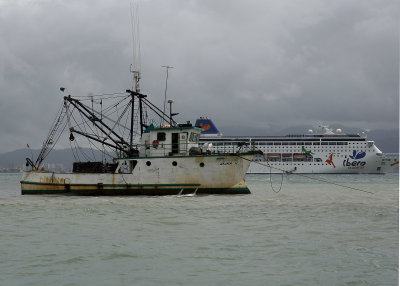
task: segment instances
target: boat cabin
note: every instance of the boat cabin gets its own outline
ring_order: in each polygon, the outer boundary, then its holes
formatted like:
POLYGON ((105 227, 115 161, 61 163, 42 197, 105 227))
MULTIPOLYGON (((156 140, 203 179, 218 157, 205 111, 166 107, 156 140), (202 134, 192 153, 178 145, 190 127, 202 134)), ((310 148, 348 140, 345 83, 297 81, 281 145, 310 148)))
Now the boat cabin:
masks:
POLYGON ((141 139, 141 145, 139 151, 139 157, 153 157, 176 156, 185 156, 189 155, 189 151, 199 147, 199 143, 200 135, 203 130, 203 128, 195 127, 188 123, 189 124, 179 124, 176 126, 155 127, 154 125, 150 125, 144 132, 141 139))

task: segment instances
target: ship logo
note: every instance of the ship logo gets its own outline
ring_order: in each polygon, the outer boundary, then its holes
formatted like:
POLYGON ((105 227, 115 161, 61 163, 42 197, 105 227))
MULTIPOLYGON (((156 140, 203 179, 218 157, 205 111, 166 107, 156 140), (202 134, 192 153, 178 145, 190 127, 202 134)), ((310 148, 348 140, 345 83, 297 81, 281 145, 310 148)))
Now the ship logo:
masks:
POLYGON ((366 155, 366 153, 361 151, 359 152, 356 151, 358 150, 353 150, 353 155, 349 155, 350 158, 354 160, 356 160, 364 158, 366 155))
POLYGON ((331 153, 329 157, 330 158, 326 160, 326 164, 327 162, 328 164, 333 166, 335 169, 335 166, 333 162, 333 153, 331 153))
POLYGON ((210 130, 211 129, 211 125, 210 124, 206 124, 200 123, 199 126, 200 127, 204 129, 204 131, 210 130))
POLYGON ((367 164, 365 163, 367 162, 358 160, 361 159, 365 157, 366 156, 366 152, 354 150, 351 156, 350 154, 348 159, 343 161, 343 165, 344 167, 348 167, 350 169, 362 169, 367 164), (355 161, 350 161, 349 158, 353 160, 355 161))
POLYGON ((302 146, 302 152, 309 155, 312 155, 314 153, 310 150, 306 150, 304 146, 302 146))
POLYGON ((197 119, 195 125, 197 127, 199 127, 203 129, 202 133, 200 134, 207 135, 222 135, 219 131, 214 124, 211 119, 200 117, 202 118, 197 119))

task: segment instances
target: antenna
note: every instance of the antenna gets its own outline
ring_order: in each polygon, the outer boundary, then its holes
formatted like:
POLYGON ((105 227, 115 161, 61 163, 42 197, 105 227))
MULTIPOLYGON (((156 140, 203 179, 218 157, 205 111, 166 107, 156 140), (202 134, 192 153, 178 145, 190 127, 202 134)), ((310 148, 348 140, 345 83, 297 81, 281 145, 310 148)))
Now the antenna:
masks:
POLYGON ((135 83, 135 86, 134 87, 135 91, 139 93, 140 91, 140 78, 141 80, 140 71, 138 70, 134 70, 132 63, 130 66, 130 72, 133 73, 133 79, 135 83))
POLYGON ((130 72, 134 74, 133 78, 134 82, 134 88, 136 92, 140 92, 140 87, 139 83, 141 78, 141 54, 140 45, 139 22, 139 15, 138 11, 139 7, 138 2, 131 0, 130 3, 131 25, 132 39, 132 57, 133 63, 130 67, 130 72))
POLYGON ((168 79, 169 69, 174 68, 171 66, 163 66, 161 67, 166 68, 166 77, 165 88, 164 101, 162 122, 164 122, 165 121, 164 116, 164 115, 166 111, 166 104, 167 92, 167 88, 168 84, 167 86, 168 79))

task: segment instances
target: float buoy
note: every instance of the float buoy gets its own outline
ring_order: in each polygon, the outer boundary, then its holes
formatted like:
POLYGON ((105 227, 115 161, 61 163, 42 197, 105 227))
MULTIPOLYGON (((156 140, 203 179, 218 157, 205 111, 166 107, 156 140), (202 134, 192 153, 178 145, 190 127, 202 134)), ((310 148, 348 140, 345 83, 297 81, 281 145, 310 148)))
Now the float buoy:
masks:
POLYGON ((157 148, 159 145, 159 141, 157 140, 153 140, 152 144, 153 146, 153 148, 157 148))

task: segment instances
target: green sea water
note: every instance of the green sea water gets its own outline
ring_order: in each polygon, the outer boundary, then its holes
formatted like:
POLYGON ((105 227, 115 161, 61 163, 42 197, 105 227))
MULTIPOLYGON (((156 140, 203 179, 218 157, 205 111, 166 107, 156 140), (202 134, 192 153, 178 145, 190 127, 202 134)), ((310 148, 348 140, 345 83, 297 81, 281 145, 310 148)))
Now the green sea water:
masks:
MULTIPOLYGON (((398 285, 399 237, 399 174, 375 175, 313 175, 311 179, 292 175, 283 177, 282 188, 277 193, 272 190, 269 175, 247 175, 246 180, 252 194, 233 196, 223 195, 144 197, 95 197, 27 195, 21 197, 19 184, 20 174, 0 174, 0 285, 228 285, 398 285), (314 180, 327 180, 354 188, 350 189, 314 180)), ((272 185, 275 191, 279 190, 282 176, 272 175, 272 185)))

